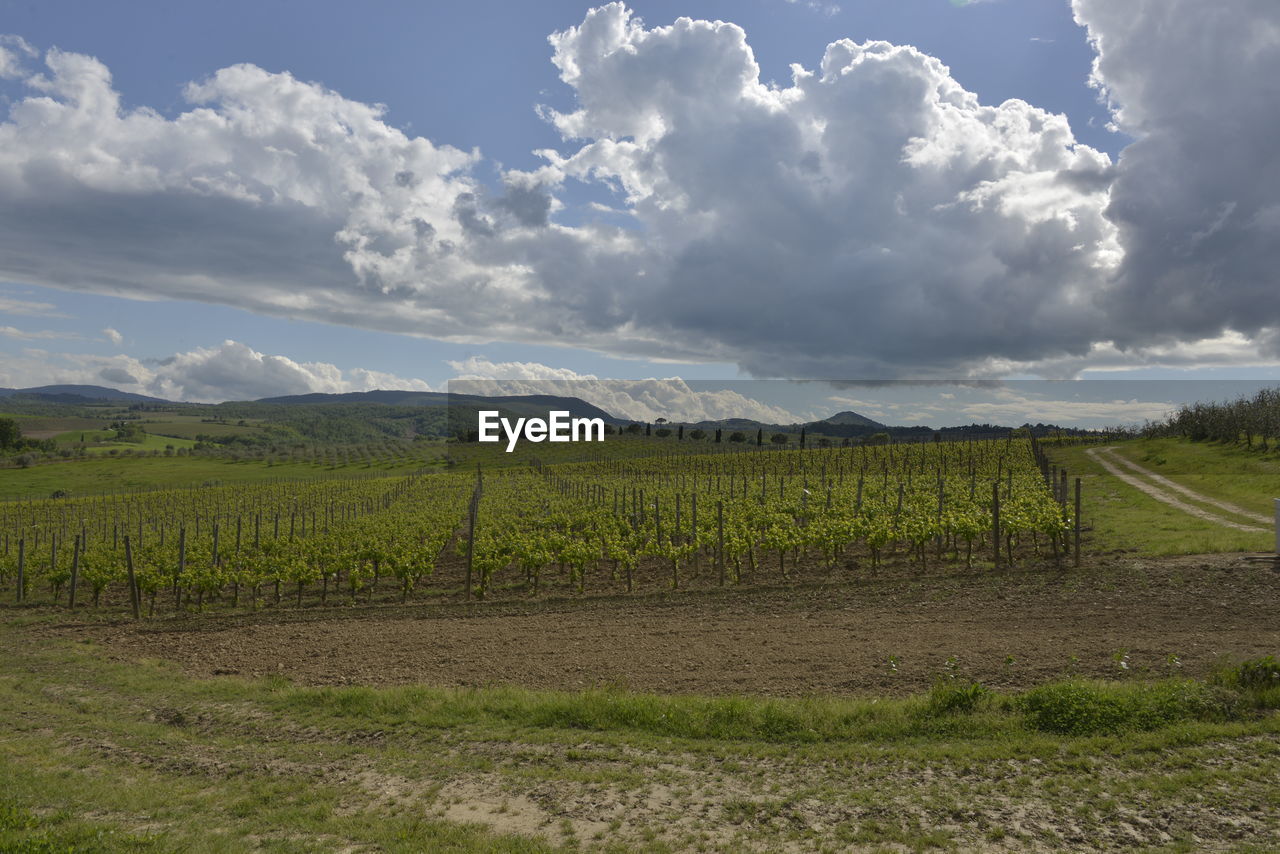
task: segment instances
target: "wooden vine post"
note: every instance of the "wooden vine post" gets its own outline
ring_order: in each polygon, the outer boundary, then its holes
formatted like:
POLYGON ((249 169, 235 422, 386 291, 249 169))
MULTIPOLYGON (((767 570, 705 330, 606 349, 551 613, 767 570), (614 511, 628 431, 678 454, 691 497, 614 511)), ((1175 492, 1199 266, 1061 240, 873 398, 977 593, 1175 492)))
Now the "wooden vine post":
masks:
POLYGON ((25 577, 24 573, 25 567, 25 538, 19 538, 18 543, 17 582, 16 589, 16 602, 20 603, 24 600, 25 577))
POLYGON ((1000 485, 998 480, 993 483, 992 494, 992 529, 994 564, 995 568, 999 569, 1001 564, 1000 521, 1000 485))
POLYGON ((1081 563, 1081 528, 1082 524, 1081 517, 1081 478, 1075 478, 1074 503, 1074 566, 1079 567, 1081 563))
POLYGON ((482 492, 482 476, 478 463, 477 468, 477 481, 469 505, 468 538, 466 560, 465 591, 465 599, 470 600, 472 596, 473 562, 474 554, 474 540, 478 508, 482 492))
POLYGON ((720 587, 725 585, 725 560, 723 500, 717 500, 717 530, 718 535, 717 558, 719 582, 720 587))
POLYGON ((78 583, 80 553, 82 544, 82 535, 77 535, 75 539, 70 580, 69 599, 69 608, 73 610, 75 608, 78 583))
POLYGON ((123 538, 124 542, 130 599, 133 616, 135 620, 140 619, 140 596, 134 566, 130 537, 126 534, 123 538))

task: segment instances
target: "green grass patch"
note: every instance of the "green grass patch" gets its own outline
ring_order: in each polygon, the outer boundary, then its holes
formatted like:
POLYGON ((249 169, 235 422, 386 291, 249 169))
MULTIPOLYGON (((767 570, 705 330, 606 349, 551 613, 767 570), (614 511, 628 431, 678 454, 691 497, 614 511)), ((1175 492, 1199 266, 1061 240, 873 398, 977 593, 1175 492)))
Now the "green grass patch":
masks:
POLYGON ((142 451, 190 448, 197 443, 192 440, 148 433, 142 434, 141 441, 117 441, 115 430, 99 430, 95 431, 71 431, 52 437, 62 447, 70 446, 87 445, 86 451, 90 454, 109 454, 113 449, 118 454, 127 449, 142 451))
POLYGON ((795 698, 664 696, 605 690, 566 693, 507 687, 302 687, 281 678, 190 678, 166 663, 115 660, 92 643, 78 643, 0 623, 0 716, 8 727, 0 743, 0 851, 385 851, 720 850, 811 848, 822 839, 923 850, 936 845, 978 848, 1009 809, 1034 811, 1046 836, 1011 835, 1013 850, 1044 842, 1065 823, 1101 835, 1117 816, 1108 803, 1132 803, 1176 817, 1170 834, 1213 840, 1196 815, 1233 815, 1257 833, 1276 830, 1274 777, 1280 767, 1280 718, 1251 704, 1215 705, 1204 698, 1245 695, 1271 671, 1264 660, 1234 666, 1217 685, 1189 682, 1059 683, 1014 695, 975 689, 973 683, 948 679, 928 694, 905 698, 795 698), (588 837, 574 823, 588 805, 621 792, 616 822, 588 837), (505 816, 525 817, 519 833, 501 829, 505 816), (533 802, 545 809, 546 821, 527 821, 533 802), (633 798, 660 785, 660 798, 633 798), (1088 726, 1071 723, 1082 709, 1088 726))
MULTIPOLYGON (((1269 531, 1254 532, 1242 531, 1201 519, 1156 500, 1108 473, 1099 463, 1087 454, 1087 446, 1049 449, 1050 461, 1067 471, 1070 479, 1082 479, 1082 518, 1085 529, 1085 549, 1097 551, 1125 550, 1152 555, 1191 554, 1243 551, 1271 551, 1274 547, 1274 535, 1269 531)), ((1138 440, 1115 444, 1119 454, 1205 495, 1263 513, 1273 497, 1280 497, 1280 465, 1272 476, 1259 471, 1272 464, 1225 447, 1170 440, 1138 440), (1199 466, 1200 474, 1190 470, 1199 466)), ((1235 521, 1267 527, 1261 523, 1229 515, 1235 521)), ((1223 515, 1222 511, 1205 504, 1204 509, 1223 515)))
POLYGON ((170 488, 283 479, 311 480, 315 479, 368 476, 372 474, 405 474, 420 469, 424 463, 417 459, 405 459, 372 464, 325 465, 308 462, 269 462, 258 460, 234 460, 203 456, 145 457, 99 454, 87 459, 42 463, 26 468, 5 469, 0 476, 0 500, 46 498, 60 489, 72 496, 96 495, 135 489, 170 488))
MULTIPOLYGON (((1120 455, 1182 486, 1217 499, 1226 501, 1269 518, 1274 516, 1273 499, 1280 498, 1280 444, 1264 454, 1256 445, 1252 451, 1242 444, 1232 445, 1167 438, 1146 440, 1118 445, 1117 451, 1120 455)), ((1224 511, 1210 505, 1206 508, 1220 513, 1224 511)))
POLYGON ((1166 680, 1150 683, 1116 683, 1076 680, 1045 685, 1032 689, 1017 698, 1016 705, 1026 712, 1028 726, 1039 731, 1069 735, 1095 735, 1151 730, 1192 721, 1224 722, 1242 719, 1247 713, 1247 706, 1240 692, 1220 689, 1190 680, 1166 680))
POLYGON ((262 427, 246 423, 242 425, 235 423, 208 422, 193 417, 183 419, 177 418, 158 422, 140 421, 142 427, 147 433, 170 437, 194 440, 197 436, 204 435, 219 439, 229 436, 255 436, 262 432, 262 427))

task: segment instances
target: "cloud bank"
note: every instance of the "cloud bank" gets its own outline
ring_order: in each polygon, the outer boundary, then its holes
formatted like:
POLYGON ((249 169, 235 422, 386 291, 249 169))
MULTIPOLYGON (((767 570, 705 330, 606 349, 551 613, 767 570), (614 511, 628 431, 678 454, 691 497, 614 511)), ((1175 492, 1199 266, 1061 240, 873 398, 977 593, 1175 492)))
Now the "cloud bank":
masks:
POLYGON ((1252 358, 1273 358, 1280 307, 1270 298, 1280 254, 1280 169, 1272 153, 1280 69, 1280 7, 1268 0, 1120 4, 1075 0, 1072 7, 1098 51, 1093 80, 1113 106, 1115 125, 1136 139, 1117 161, 1076 141, 1066 118, 1021 101, 985 105, 953 79, 945 64, 909 46, 838 40, 781 88, 763 83, 745 32, 733 24, 685 19, 649 28, 618 2, 590 10, 580 24, 551 35, 552 60, 577 100, 571 112, 542 111, 565 139, 537 171, 507 170, 496 188, 477 179, 484 156, 404 134, 384 122, 382 106, 357 103, 323 86, 245 64, 225 68, 183 90, 189 108, 170 119, 148 108, 124 109, 102 62, 51 48, 42 54, 16 36, 0 40, 0 76, 23 88, 0 132, 0 279, 132 296, 227 303, 259 312, 453 340, 551 342, 625 355, 734 362, 755 376, 860 377, 988 375, 1040 366, 1088 365, 1096 354, 1144 360, 1238 334, 1252 358), (570 179, 611 187, 627 226, 558 224, 563 188, 570 179))
POLYGON ((696 390, 680 377, 637 380, 610 380, 535 363, 511 362, 497 363, 473 356, 467 360, 447 362, 458 374, 447 386, 452 393, 503 396, 548 394, 580 398, 601 408, 618 418, 649 422, 662 418, 672 421, 696 422, 734 418, 747 418, 770 423, 790 424, 807 420, 781 407, 767 404, 733 390, 696 390))
POLYGON ((282 355, 264 354, 240 342, 228 340, 214 347, 199 347, 158 360, 144 360, 121 354, 107 356, 52 352, 32 348, 0 365, 0 387, 28 387, 53 384, 97 384, 171 400, 209 403, 315 392, 339 393, 387 388, 431 391, 427 382, 359 368, 345 371, 332 364, 320 362, 299 362, 282 355))
MULTIPOLYGON (((241 342, 227 340, 216 346, 199 347, 158 359, 140 359, 127 355, 87 355, 32 348, 0 364, 0 387, 19 388, 59 384, 102 385, 170 400, 209 403, 315 393, 335 394, 383 389, 438 391, 449 389, 465 393, 495 395, 554 394, 579 397, 604 409, 616 417, 645 421, 660 419, 694 421, 741 417, 786 424, 803 420, 783 408, 769 405, 732 390, 695 390, 680 378, 612 381, 532 362, 494 362, 479 356, 448 363, 459 380, 436 388, 424 380, 360 368, 343 369, 330 363, 298 361, 283 355, 263 353, 241 342)), ((25 333, 19 337, 28 340, 55 336, 25 333)), ((11 335, 7 327, 0 327, 0 335, 11 335)))

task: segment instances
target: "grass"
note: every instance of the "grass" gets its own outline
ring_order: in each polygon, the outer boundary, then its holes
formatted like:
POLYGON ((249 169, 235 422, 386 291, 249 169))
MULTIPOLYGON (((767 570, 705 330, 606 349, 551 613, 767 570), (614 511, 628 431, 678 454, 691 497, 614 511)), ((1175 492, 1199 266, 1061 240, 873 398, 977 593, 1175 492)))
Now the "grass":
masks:
POLYGON ((74 430, 83 430, 88 431, 102 429, 109 423, 109 419, 102 419, 73 416, 52 416, 21 414, 9 414, 0 412, 0 418, 9 418, 16 421, 23 435, 30 436, 35 434, 38 438, 74 430))
POLYGON ((1121 455, 1179 484, 1206 495, 1223 500, 1268 517, 1274 517, 1273 499, 1280 498, 1280 453, 1263 453, 1257 450, 1248 450, 1242 445, 1234 446, 1174 439, 1154 439, 1120 445, 1118 450, 1121 455))
MULTIPOLYGON (((446 452, 456 467, 470 468, 481 462, 487 467, 498 465, 527 466, 536 449, 546 463, 594 459, 602 455, 615 459, 664 453, 712 452, 713 444, 634 438, 612 437, 602 445, 524 445, 510 456, 488 446, 448 445, 443 442, 420 443, 400 458, 335 465, 313 461, 268 462, 260 460, 233 460, 205 456, 143 457, 123 456, 124 450, 163 450, 168 444, 179 448, 193 444, 179 439, 148 434, 144 444, 118 443, 92 450, 89 459, 40 463, 29 468, 4 469, 0 479, 0 500, 47 498, 60 489, 74 496, 116 492, 125 490, 198 486, 207 483, 229 483, 281 479, 313 479, 319 477, 366 476, 370 474, 406 474, 430 465, 444 465, 446 452)), ((65 436, 79 442, 79 431, 65 436)))
POLYGON ((227 436, 255 436, 262 432, 261 426, 247 423, 243 425, 201 421, 199 417, 193 416, 185 418, 176 416, 162 421, 140 421, 141 426, 146 432, 163 436, 194 440, 199 434, 219 438, 227 436))
POLYGON ((366 465, 362 463, 333 466, 311 462, 269 463, 255 460, 231 460, 213 457, 193 456, 128 457, 99 454, 86 459, 37 464, 28 468, 4 469, 0 474, 0 500, 46 498, 59 489, 73 496, 91 495, 137 489, 190 487, 204 484, 249 482, 280 479, 311 479, 327 477, 364 476, 371 474, 405 474, 420 469, 424 463, 416 457, 366 465))
MULTIPOLYGON (((1241 531, 1195 517, 1160 502, 1110 475, 1081 447, 1049 449, 1050 460, 1082 481, 1082 521, 1089 532, 1087 545, 1097 550, 1130 550, 1152 555, 1191 554, 1240 551, 1271 551, 1274 547, 1273 533, 1241 531)), ((1280 497, 1280 463, 1241 453, 1232 448, 1171 440, 1138 440, 1116 444, 1119 454, 1205 495, 1267 513, 1271 497, 1280 497)), ((1222 513, 1210 505, 1204 509, 1222 513)))
POLYGON ((119 452, 127 449, 140 450, 164 450, 168 448, 192 448, 196 443, 192 440, 150 433, 144 433, 140 442, 115 441, 116 431, 110 430, 96 430, 94 431, 70 431, 53 437, 54 441, 63 446, 75 446, 83 443, 91 446, 86 449, 89 454, 108 454, 112 450, 119 452))
POLYGON ((1150 824, 1120 836, 1113 831, 1131 812, 1165 816, 1161 833, 1230 850, 1230 829, 1261 845, 1280 840, 1280 795, 1272 783, 1280 769, 1280 719, 1253 702, 1219 705, 1186 700, 1202 696, 1263 697, 1250 686, 1271 664, 1226 670, 1216 686, 1183 681, 1059 683, 1019 695, 980 693, 972 703, 939 702, 939 692, 901 699, 818 697, 795 699, 676 697, 609 691, 563 693, 516 688, 306 687, 282 679, 190 678, 165 663, 119 660, 94 643, 78 643, 0 623, 0 716, 7 724, 0 746, 0 851, 207 851, 369 848, 392 851, 719 850, 835 849, 852 844, 1002 850, 1066 847, 1129 850, 1164 839, 1150 824), (1036 722, 1046 709, 1062 712, 1081 704, 1121 709, 1099 726, 1063 734, 1036 722))

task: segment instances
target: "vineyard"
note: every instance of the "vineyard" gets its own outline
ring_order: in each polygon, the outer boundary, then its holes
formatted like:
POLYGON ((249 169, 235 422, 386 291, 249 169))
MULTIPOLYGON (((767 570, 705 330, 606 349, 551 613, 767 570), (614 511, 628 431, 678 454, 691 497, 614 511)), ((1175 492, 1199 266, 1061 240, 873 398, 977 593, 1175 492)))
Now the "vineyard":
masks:
POLYGON ((12 600, 78 607, 130 607, 136 617, 171 611, 408 601, 439 597, 487 599, 550 593, 623 592, 786 581, 804 573, 856 577, 884 572, 970 571, 1027 561, 1061 561, 1079 548, 1065 478, 1050 472, 1031 439, 609 459, 551 465, 532 458, 522 467, 375 478, 259 484, 11 503, 0 506, 0 576, 12 600))

